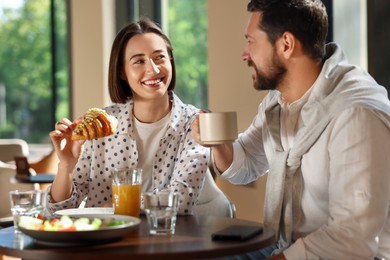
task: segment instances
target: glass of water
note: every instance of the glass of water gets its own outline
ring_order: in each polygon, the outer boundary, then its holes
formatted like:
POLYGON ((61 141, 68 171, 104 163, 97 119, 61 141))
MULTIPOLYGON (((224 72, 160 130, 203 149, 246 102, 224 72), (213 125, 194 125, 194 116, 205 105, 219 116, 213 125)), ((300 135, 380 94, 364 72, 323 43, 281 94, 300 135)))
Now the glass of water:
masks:
POLYGON ((31 217, 45 216, 46 204, 46 198, 47 194, 46 190, 38 190, 20 191, 16 190, 14 191, 10 191, 9 195, 10 199, 11 209, 14 219, 15 232, 19 232, 18 228, 18 224, 20 216, 33 216, 31 217))
POLYGON ((176 223, 176 219, 179 203, 179 194, 175 192, 163 191, 156 192, 144 193, 142 195, 143 209, 146 215, 148 221, 149 227, 149 234, 154 235, 173 235, 175 232, 176 223))

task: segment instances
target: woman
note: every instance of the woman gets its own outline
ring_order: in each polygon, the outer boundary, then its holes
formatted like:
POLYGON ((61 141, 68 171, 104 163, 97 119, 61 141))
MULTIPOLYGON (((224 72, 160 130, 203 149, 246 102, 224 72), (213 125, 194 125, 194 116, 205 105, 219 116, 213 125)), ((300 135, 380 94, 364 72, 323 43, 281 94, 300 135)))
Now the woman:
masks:
POLYGON ((193 208, 196 204, 208 165, 208 149, 196 144, 189 134, 191 123, 199 111, 194 106, 184 104, 174 93, 176 73, 172 47, 168 38, 156 24, 146 18, 129 24, 120 31, 114 40, 111 52, 109 68, 109 92, 113 104, 103 109, 118 119, 117 131, 114 135, 84 142, 70 140, 70 136, 75 127, 75 123, 63 118, 55 127, 50 136, 60 161, 56 177, 48 192, 48 209, 52 212, 60 209, 78 207, 87 196, 85 207, 99 207, 111 205, 111 170, 115 167, 143 168, 143 180, 142 191, 165 190, 177 191, 181 194, 179 214, 192 214, 193 208))

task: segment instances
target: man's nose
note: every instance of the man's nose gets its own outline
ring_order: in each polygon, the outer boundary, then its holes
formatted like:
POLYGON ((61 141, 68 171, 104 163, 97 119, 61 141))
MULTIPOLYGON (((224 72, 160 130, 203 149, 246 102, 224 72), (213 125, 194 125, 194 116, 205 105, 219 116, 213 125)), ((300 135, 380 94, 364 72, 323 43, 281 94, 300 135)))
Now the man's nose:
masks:
POLYGON ((241 57, 241 59, 244 61, 248 61, 249 59, 249 53, 246 49, 242 52, 241 57))

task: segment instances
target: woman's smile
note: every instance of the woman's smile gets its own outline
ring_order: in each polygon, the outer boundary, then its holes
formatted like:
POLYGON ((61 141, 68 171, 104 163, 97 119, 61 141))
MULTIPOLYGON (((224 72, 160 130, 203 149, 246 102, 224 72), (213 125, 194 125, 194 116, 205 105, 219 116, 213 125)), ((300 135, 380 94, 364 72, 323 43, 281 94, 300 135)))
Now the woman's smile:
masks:
POLYGON ((153 88, 161 86, 161 85, 163 82, 163 77, 159 78, 146 80, 141 82, 142 84, 148 87, 152 87, 153 88))

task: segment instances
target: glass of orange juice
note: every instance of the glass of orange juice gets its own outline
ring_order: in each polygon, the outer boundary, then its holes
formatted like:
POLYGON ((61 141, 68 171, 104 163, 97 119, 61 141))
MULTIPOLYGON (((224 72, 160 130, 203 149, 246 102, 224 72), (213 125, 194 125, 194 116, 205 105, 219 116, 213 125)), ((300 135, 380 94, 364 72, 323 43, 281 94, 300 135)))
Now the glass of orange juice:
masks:
POLYGON ((127 168, 115 168, 112 172, 112 197, 114 212, 115 214, 126 215, 137 217, 140 215, 141 192, 142 176, 142 169, 138 168, 133 169, 127 168))

